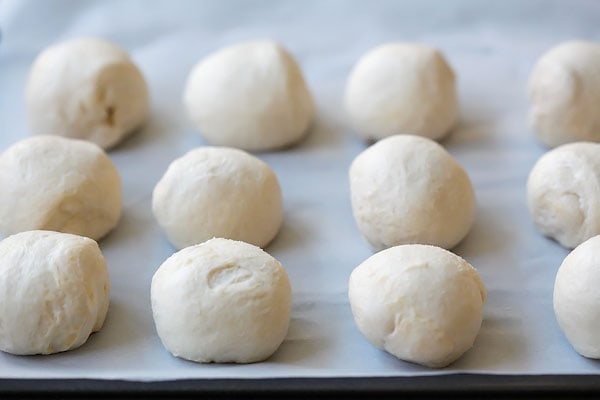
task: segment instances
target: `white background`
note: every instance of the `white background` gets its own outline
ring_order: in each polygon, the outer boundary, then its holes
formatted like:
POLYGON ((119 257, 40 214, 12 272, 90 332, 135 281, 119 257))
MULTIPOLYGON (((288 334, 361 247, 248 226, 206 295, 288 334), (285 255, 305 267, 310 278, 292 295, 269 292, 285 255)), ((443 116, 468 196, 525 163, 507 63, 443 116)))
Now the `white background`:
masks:
POLYGON ((23 105, 23 91, 30 64, 38 52, 52 43, 79 36, 100 36, 114 41, 129 51, 147 78, 152 98, 152 114, 148 125, 110 153, 123 178, 124 210, 121 224, 100 243, 109 265, 112 286, 110 311, 103 329, 78 350, 52 356, 18 357, 0 353, 0 377, 79 377, 145 380, 215 377, 328 376, 385 376, 473 371, 515 374, 561 373, 594 374, 600 371, 599 363, 577 356, 560 332, 552 310, 552 289, 555 273, 567 251, 534 231, 525 206, 525 185, 528 172, 544 150, 534 139, 527 126, 526 80, 536 59, 551 46, 573 37, 600 41, 600 2, 588 1, 128 1, 5 1, 0 2, 0 150, 29 135, 23 105), (220 47, 243 40, 273 38, 283 43, 297 58, 319 106, 317 122, 305 141, 288 151, 257 154, 274 168, 283 186, 286 220, 276 240, 266 249, 287 268, 295 294, 289 335, 278 352, 267 362, 251 365, 201 365, 176 359, 163 349, 155 332, 150 310, 149 287, 154 270, 174 251, 159 230, 151 214, 151 191, 172 160, 204 142, 185 117, 180 99, 187 74, 198 60, 220 47), (367 145, 353 134, 342 108, 344 82, 357 57, 379 43, 401 40, 425 42, 442 49, 457 74, 462 112, 461 123, 442 144, 464 165, 473 180, 478 200, 477 219, 470 234, 454 251, 477 267, 489 291, 482 329, 473 349, 451 367, 437 371, 405 363, 371 346, 354 327, 347 298, 347 280, 351 270, 372 253, 359 234, 351 214, 347 173, 350 162, 367 145))

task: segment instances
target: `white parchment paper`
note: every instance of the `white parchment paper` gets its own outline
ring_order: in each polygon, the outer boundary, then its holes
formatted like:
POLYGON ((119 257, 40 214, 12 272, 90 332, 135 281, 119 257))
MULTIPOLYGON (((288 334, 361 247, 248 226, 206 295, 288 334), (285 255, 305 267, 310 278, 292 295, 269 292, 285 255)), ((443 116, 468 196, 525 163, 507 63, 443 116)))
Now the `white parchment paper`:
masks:
POLYGON ((527 126, 526 81, 534 62, 545 50, 563 40, 577 38, 600 40, 600 3, 592 1, 113 1, 0 0, 0 150, 29 135, 23 104, 23 92, 29 66, 38 52, 52 43, 77 36, 98 36, 113 40, 128 50, 145 74, 152 94, 152 115, 148 125, 110 153, 121 173, 124 189, 124 210, 121 225, 100 243, 109 265, 112 286, 110 311, 103 329, 78 350, 52 356, 18 357, 0 353, 0 378, 95 378, 141 380, 230 377, 235 378, 353 376, 400 376, 463 372, 515 374, 597 374, 600 370, 599 363, 577 356, 559 330, 552 309, 552 289, 556 271, 567 251, 534 231, 524 201, 527 174, 544 149, 536 143, 527 126), (240 41, 270 37, 283 43, 297 57, 318 104, 319 116, 306 141, 287 151, 257 154, 274 168, 283 186, 286 218, 278 237, 267 249, 286 266, 293 288, 292 322, 286 341, 268 362, 250 365, 201 365, 174 358, 162 347, 153 325, 148 288, 154 271, 174 251, 161 233, 151 213, 151 191, 172 160, 204 142, 185 117, 180 99, 187 74, 196 61, 219 47, 240 41), (468 170, 475 187, 478 201, 477 219, 469 235, 454 251, 477 267, 488 289, 483 326, 474 347, 451 367, 437 371, 404 363, 370 345, 354 326, 347 298, 347 280, 352 269, 372 254, 353 222, 350 205, 347 171, 352 159, 367 146, 353 134, 342 109, 345 78, 359 56, 377 44, 398 40, 426 42, 443 50, 458 76, 462 113, 461 123, 443 144, 468 170))

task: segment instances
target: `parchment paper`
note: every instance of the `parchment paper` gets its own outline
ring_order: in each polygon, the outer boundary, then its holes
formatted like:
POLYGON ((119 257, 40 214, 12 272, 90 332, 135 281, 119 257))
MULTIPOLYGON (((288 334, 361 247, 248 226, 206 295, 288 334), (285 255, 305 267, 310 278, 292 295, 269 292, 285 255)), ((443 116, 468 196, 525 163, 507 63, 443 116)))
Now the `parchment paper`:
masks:
POLYGON ((124 190, 124 210, 121 225, 100 243, 109 265, 112 286, 110 311, 103 329, 77 350, 51 356, 18 357, 0 353, 0 378, 95 378, 141 380, 230 377, 235 378, 365 376, 399 376, 465 372, 516 374, 597 374, 600 364, 577 355, 559 330, 551 307, 555 272, 568 251, 537 233, 529 219, 525 202, 526 175, 544 150, 534 139, 527 125, 526 81, 534 62, 544 51, 561 41, 574 38, 600 40, 600 3, 592 1, 82 1, 0 1, 0 150, 29 135, 24 112, 23 92, 29 67, 37 53, 52 43, 77 36, 100 36, 117 42, 131 53, 148 80, 152 97, 152 116, 146 126, 109 154, 121 172, 124 190), (283 43, 297 58, 318 104, 319 116, 305 141, 286 151, 257 154, 274 168, 283 186, 286 219, 276 240, 266 249, 285 265, 293 286, 292 323, 286 340, 270 361, 249 365, 201 365, 174 358, 163 348, 155 331, 150 310, 149 287, 154 270, 174 251, 160 231, 151 213, 151 191, 172 160, 204 142, 185 117, 180 99, 187 74, 198 59, 223 46, 247 39, 273 38, 283 43), (449 138, 442 142, 467 170, 475 186, 478 204, 476 221, 470 234, 454 251, 477 267, 488 289, 483 326, 474 347, 448 369, 432 370, 405 363, 371 346, 355 328, 347 298, 347 281, 351 270, 373 253, 359 234, 351 213, 347 172, 351 160, 368 145, 355 136, 343 112, 342 100, 346 76, 359 56, 377 44, 397 40, 425 42, 442 49, 457 74, 462 112, 461 122, 449 138))

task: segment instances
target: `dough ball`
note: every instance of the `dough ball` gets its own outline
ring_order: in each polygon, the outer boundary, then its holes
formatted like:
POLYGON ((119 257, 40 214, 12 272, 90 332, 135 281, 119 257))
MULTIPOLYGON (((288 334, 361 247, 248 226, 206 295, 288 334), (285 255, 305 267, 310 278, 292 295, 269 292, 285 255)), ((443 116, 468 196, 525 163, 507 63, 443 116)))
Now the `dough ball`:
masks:
POLYGON ((444 148, 432 140, 412 135, 397 135, 382 140, 368 148, 355 158, 350 167, 350 187, 353 214, 362 234, 376 251, 400 244, 411 244, 416 243, 437 245, 448 249, 453 247, 465 237, 473 223, 476 206, 475 195, 468 175, 444 148))
POLYGON ((527 196, 529 212, 535 225, 543 234, 556 240, 565 247, 573 248, 593 236, 600 234, 600 144, 584 142, 563 145, 548 152, 539 159, 530 173, 527 184, 527 196))
POLYGON ((553 147, 570 142, 581 141, 600 141, 600 113, 598 113, 598 104, 600 104, 600 45, 595 43, 579 41, 571 41, 556 46, 541 57, 532 72, 529 84, 529 94, 530 102, 529 119, 531 128, 543 144, 549 147, 553 147))
POLYGON ((163 228, 172 244, 179 249, 217 237, 239 240, 264 248, 276 235, 281 225, 283 216, 283 204, 281 191, 276 175, 267 164, 255 157, 241 150, 218 147, 203 147, 191 151, 182 157, 172 162, 165 174, 154 189, 152 207, 159 224, 163 228))
POLYGON ((403 360, 435 368, 445 367, 456 360, 472 346, 482 324, 482 312, 486 297, 486 290, 476 270, 459 256, 440 248, 427 245, 401 245, 380 252, 367 259, 352 272, 349 283, 349 298, 356 325, 364 336, 374 345, 403 360))
POLYGON ((49 134, 89 140, 106 149, 115 145, 129 133, 146 121, 148 113, 148 91, 144 77, 125 51, 108 41, 92 38, 80 38, 60 43, 45 49, 34 61, 26 88, 26 100, 27 116, 31 131, 35 134, 49 134))
POLYGON ((236 147, 251 151, 268 150, 280 148, 293 144, 303 137, 312 121, 314 112, 313 100, 307 88, 300 69, 292 56, 280 45, 271 41, 257 41, 233 45, 211 54, 197 64, 189 75, 184 96, 184 102, 190 119, 208 142, 215 145, 236 147))
POLYGON ((446 135, 457 122, 459 109, 455 86, 455 77, 451 68, 438 50, 420 44, 400 43, 392 43, 379 46, 370 51, 357 62, 348 79, 346 88, 345 99, 346 110, 358 133, 365 138, 378 140, 396 134, 409 133, 434 139, 439 139, 446 135))
POLYGON ((69 234, 46 231, 28 231, 11 236, 0 242, 0 350, 17 355, 48 354, 71 350, 84 344, 91 333, 101 330, 109 305, 109 277, 105 261, 96 242, 88 238, 69 234))
POLYGON ((277 260, 259 248, 249 244, 221 238, 215 238, 201 244, 186 248, 174 254, 159 267, 152 280, 151 291, 152 309, 157 331, 164 346, 175 356, 198 362, 223 362, 248 363, 261 361, 271 356, 281 344, 287 334, 291 304, 291 289, 285 269, 277 260))
POLYGON ((0 157, 0 228, 0 232, 6 235, 24 231, 40 229, 70 233, 89 237, 96 240, 101 238, 117 225, 121 212, 121 185, 119 173, 110 159, 103 150, 93 143, 54 136, 43 135, 31 137, 20 141, 8 148, 0 157))
POLYGON ((600 265, 598 261, 600 257, 600 236, 594 236, 576 247, 564 260, 557 273, 554 289, 554 309, 559 325, 571 344, 579 354, 589 358, 600 358, 600 290, 600 265))

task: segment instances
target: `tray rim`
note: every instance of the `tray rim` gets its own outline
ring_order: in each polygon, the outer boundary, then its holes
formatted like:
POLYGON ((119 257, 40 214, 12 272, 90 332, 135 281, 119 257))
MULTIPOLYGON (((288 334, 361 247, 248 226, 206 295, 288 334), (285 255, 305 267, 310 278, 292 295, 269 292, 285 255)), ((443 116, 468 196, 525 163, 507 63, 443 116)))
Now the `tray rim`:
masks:
POLYGON ((0 379, 0 393, 15 396, 54 394, 91 396, 95 395, 128 394, 132 396, 149 395, 156 396, 172 394, 183 395, 202 394, 224 395, 265 394, 358 394, 363 393, 432 395, 441 394, 494 394, 501 395, 520 394, 535 395, 546 394, 579 395, 600 394, 600 378, 596 375, 501 375, 458 373, 452 374, 404 377, 371 377, 277 378, 260 379, 250 378, 189 379, 161 381, 143 381, 84 379, 0 379))

